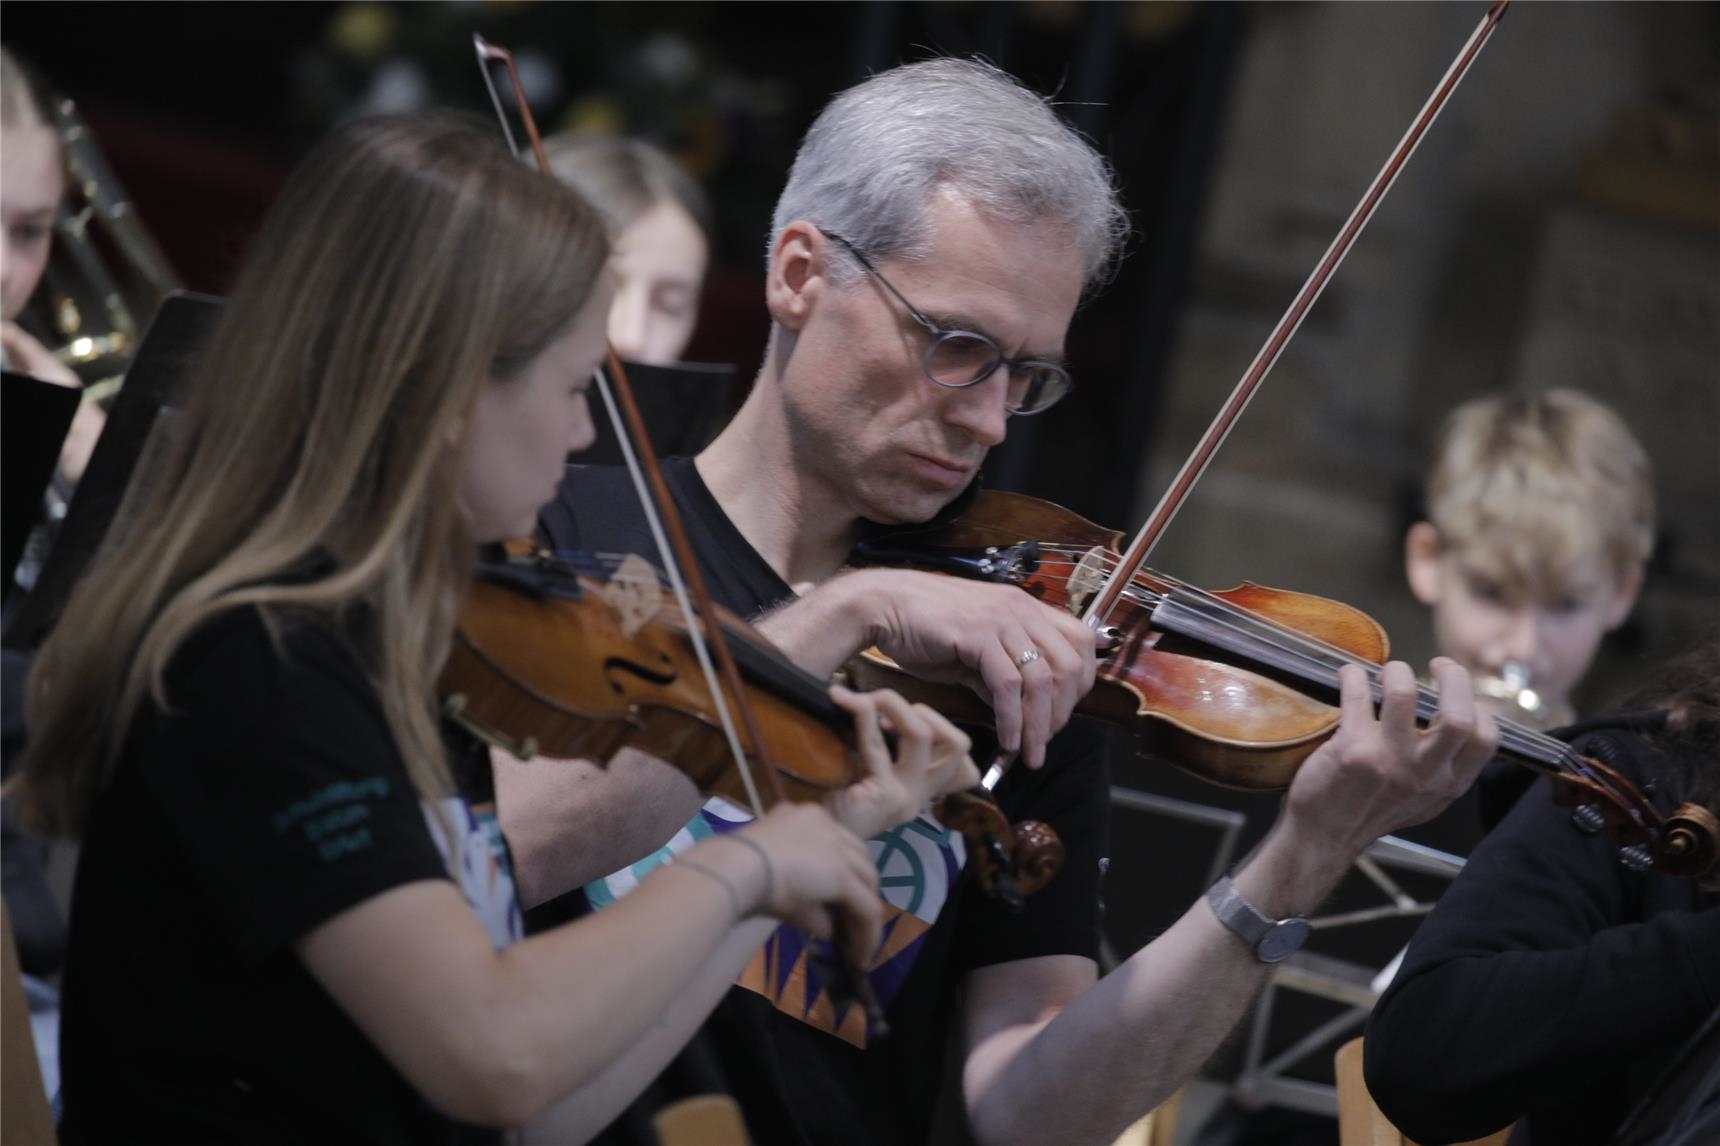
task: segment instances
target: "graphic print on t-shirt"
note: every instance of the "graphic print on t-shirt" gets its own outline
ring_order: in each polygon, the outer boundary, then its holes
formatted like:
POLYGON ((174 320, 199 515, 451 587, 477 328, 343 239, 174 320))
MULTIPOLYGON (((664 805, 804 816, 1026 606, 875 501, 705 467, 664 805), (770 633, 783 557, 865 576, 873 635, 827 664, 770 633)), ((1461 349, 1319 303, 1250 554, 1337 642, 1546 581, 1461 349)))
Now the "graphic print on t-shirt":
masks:
POLYGON ((492 803, 473 805, 458 797, 447 797, 434 806, 425 802, 424 811, 432 839, 453 874, 463 896, 498 950, 519 940, 523 934, 523 925, 508 854, 492 803), (447 838, 448 828, 455 832, 456 842, 452 854, 447 838))
MULTIPOLYGON (((928 813, 866 841, 880 878, 880 893, 885 903, 883 942, 867 973, 876 996, 886 1010, 899 991, 960 874, 965 857, 964 840, 928 813)), ((806 936, 789 926, 779 927, 737 980, 738 985, 769 998, 779 1011, 862 1048, 868 1043, 865 1019, 858 1005, 836 1010, 821 974, 809 959, 806 936)), ((722 798, 712 798, 687 826, 655 853, 584 888, 592 909, 601 909, 632 890, 648 872, 708 837, 740 828, 753 818, 747 811, 722 798)))

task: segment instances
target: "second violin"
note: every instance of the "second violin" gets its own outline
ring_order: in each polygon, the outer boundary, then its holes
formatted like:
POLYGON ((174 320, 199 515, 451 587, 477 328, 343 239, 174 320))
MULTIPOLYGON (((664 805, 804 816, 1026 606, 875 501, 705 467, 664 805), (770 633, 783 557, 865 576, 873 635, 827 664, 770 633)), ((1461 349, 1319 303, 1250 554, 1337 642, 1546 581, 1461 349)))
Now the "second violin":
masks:
MULTIPOLYGON (((606 580, 539 552, 480 566, 442 681, 445 711, 473 733, 522 759, 540 755, 606 761, 626 746, 674 763, 703 791, 745 805, 753 801, 748 772, 735 764, 719 722, 717 698, 697 662, 683 614, 663 604, 654 569, 640 557, 628 558, 606 580)), ((796 667, 741 620, 716 610, 743 678, 763 743, 749 746, 749 762, 773 761, 786 799, 812 801, 865 779, 853 752, 853 720, 827 694, 825 683, 796 667)), ((965 836, 984 889, 1013 906, 1053 878, 1062 863, 1063 846, 1050 827, 1032 820, 1012 826, 986 792, 947 795, 935 809, 943 823, 965 836)))

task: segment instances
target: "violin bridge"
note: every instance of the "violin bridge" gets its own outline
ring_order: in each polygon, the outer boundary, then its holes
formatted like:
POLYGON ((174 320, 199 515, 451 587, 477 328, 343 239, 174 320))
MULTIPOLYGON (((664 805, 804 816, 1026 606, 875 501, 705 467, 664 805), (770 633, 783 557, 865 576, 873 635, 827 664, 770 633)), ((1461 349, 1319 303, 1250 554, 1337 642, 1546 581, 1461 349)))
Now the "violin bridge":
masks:
POLYGON ((1101 547, 1093 547, 1082 556, 1066 583, 1066 607, 1071 614, 1080 616, 1093 595, 1102 588, 1105 580, 1105 567, 1106 551, 1101 547))
POLYGON ((659 613, 662 601, 662 590, 655 568, 638 554, 629 554, 620 563, 601 590, 602 597, 614 612, 625 636, 632 638, 659 613))

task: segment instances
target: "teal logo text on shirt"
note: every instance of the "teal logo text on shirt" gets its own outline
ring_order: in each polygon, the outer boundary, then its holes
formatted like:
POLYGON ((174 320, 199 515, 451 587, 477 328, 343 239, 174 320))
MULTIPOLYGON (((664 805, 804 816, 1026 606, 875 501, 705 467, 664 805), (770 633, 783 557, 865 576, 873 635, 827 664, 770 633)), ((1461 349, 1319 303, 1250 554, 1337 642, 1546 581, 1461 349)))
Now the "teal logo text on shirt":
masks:
POLYGON ((314 846, 323 861, 330 862, 370 847, 373 841, 367 823, 370 818, 370 803, 386 798, 390 789, 389 780, 383 776, 359 781, 339 781, 328 785, 274 815, 273 826, 278 834, 286 835, 297 829, 301 831, 306 841, 314 846))

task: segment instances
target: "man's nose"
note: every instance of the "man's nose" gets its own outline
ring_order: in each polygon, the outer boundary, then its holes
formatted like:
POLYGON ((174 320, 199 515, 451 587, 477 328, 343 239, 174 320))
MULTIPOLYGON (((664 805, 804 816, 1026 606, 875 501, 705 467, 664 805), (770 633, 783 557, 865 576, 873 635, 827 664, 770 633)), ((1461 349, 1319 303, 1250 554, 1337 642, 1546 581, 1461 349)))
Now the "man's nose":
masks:
POLYGON ((1009 413, 1007 407, 1008 367, 1001 365, 983 380, 963 388, 947 390, 944 396, 944 421, 963 430, 979 444, 989 449, 1001 443, 1006 436, 1009 413))

